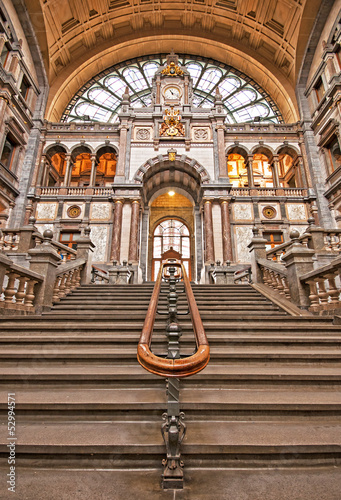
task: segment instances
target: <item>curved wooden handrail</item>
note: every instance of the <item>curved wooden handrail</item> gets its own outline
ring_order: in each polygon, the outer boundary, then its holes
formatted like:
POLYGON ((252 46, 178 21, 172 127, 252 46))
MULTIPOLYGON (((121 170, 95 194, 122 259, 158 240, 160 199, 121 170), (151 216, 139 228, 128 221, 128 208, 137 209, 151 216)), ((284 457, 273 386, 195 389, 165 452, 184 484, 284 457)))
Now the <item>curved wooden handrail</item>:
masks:
POLYGON ((210 355, 208 342, 201 319, 194 296, 186 271, 183 264, 166 262, 161 264, 148 309, 138 346, 137 358, 142 367, 153 374, 165 377, 169 377, 184 378, 195 374, 205 368, 209 361, 210 355), (197 346, 197 350, 195 354, 181 359, 167 359, 157 356, 151 352, 150 347, 160 291, 161 287, 162 277, 165 268, 170 266, 177 267, 181 267, 182 276, 184 284, 197 346))

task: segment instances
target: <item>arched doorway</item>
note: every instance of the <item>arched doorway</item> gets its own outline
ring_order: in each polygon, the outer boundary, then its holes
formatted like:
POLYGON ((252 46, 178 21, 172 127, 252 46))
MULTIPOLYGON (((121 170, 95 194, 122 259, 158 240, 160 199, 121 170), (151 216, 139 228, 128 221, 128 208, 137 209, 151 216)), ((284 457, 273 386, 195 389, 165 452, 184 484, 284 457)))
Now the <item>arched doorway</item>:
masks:
POLYGON ((189 228, 187 226, 183 221, 173 218, 169 218, 164 220, 156 226, 153 236, 153 248, 152 271, 152 281, 155 280, 165 254, 170 250, 180 253, 180 258, 184 265, 190 280, 191 278, 191 241, 189 228))

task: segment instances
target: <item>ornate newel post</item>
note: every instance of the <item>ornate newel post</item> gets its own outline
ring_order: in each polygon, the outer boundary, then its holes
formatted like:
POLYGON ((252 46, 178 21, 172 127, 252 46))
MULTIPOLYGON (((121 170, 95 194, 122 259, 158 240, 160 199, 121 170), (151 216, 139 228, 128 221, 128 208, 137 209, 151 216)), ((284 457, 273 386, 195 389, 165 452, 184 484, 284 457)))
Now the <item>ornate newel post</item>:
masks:
POLYGON ((138 246, 139 228, 140 206, 140 200, 132 200, 131 215, 130 236, 129 245, 128 260, 133 263, 138 263, 138 246))
POLYGON ((223 262, 229 261, 233 261, 232 248, 231 234, 230 215, 230 200, 221 199, 220 204, 221 202, 221 209, 222 231, 223 255, 223 262))
POLYGON ((287 271, 287 278, 292 301, 299 307, 306 310, 310 305, 309 294, 309 289, 308 285, 304 285, 300 280, 300 276, 313 270, 313 262, 312 258, 315 252, 311 249, 309 249, 301 244, 298 239, 299 237, 299 233, 297 230, 293 230, 289 233, 293 243, 287 252, 281 257, 286 267, 287 271))
POLYGON ((90 234, 91 230, 90 226, 87 226, 84 230, 84 236, 81 236, 77 241, 77 253, 76 258, 84 258, 86 262, 81 272, 81 284, 90 283, 91 279, 92 263, 93 250, 95 247, 90 238, 90 234))
POLYGON ((30 249, 28 252, 31 258, 30 263, 30 270, 40 274, 45 277, 39 288, 35 298, 36 312, 38 313, 51 308, 54 291, 56 275, 56 269, 62 257, 57 253, 51 244, 53 233, 51 230, 45 230, 43 235, 44 239, 42 244, 35 248, 30 249))
POLYGON ((204 221, 205 243, 205 262, 210 263, 214 261, 214 254, 215 256, 214 247, 213 224, 212 211, 212 202, 209 200, 204 200, 204 221))
POLYGON ((121 236, 122 224, 123 204, 123 200, 115 200, 114 207, 114 212, 113 229, 111 249, 110 260, 114 260, 119 262, 120 256, 121 236))
POLYGON ((267 241, 263 237, 259 235, 259 230, 255 226, 253 229, 253 237, 248 247, 251 254, 251 261, 252 279, 253 283, 263 283, 262 273, 259 267, 258 263, 259 259, 266 259, 266 245, 267 241))

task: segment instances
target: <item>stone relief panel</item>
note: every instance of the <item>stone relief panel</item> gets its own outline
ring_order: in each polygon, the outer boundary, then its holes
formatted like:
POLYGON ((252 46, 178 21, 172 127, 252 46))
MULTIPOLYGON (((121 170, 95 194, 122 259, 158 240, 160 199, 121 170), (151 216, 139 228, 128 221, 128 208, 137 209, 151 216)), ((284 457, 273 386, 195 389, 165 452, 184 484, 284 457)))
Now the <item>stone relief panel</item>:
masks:
POLYGON ((237 203, 233 205, 234 209, 234 219, 237 220, 253 220, 253 209, 252 204, 247 204, 237 203))
POLYGON ((235 226, 235 238, 237 254, 237 260, 240 262, 250 262, 251 260, 248 246, 253 236, 252 230, 252 226, 235 226))
POLYGON ((149 127, 146 127, 142 128, 136 128, 135 131, 135 139, 139 141, 147 141, 151 140, 152 134, 152 129, 149 127))
POLYGON ((36 219, 39 220, 54 220, 56 217, 58 204, 53 202, 49 203, 45 202, 47 203, 39 203, 37 204, 36 215, 36 219))
POLYGON ((74 219, 79 219, 83 218, 84 214, 84 205, 83 203, 73 202, 67 202, 69 203, 64 203, 63 210, 63 218, 66 219, 71 219, 76 220, 74 219), (71 212, 70 214, 69 208, 76 206, 80 208, 80 212, 78 216, 75 217, 71 212))
POLYGON ((296 203, 297 204, 292 204, 288 203, 286 206, 288 219, 291 220, 307 220, 306 206, 304 204, 300 204, 296 203))
POLYGON ((104 225, 91 225, 91 231, 90 235, 91 241, 97 246, 94 248, 93 259, 94 262, 102 262, 106 261, 107 246, 108 238, 108 226, 104 225))
POLYGON ((277 220, 281 219, 280 205, 276 203, 260 203, 259 206, 259 210, 260 218, 264 220, 277 220), (272 209, 272 214, 270 209, 272 209))
POLYGON ((90 218, 92 220, 108 220, 110 219, 111 213, 110 209, 111 205, 108 203, 92 203, 91 205, 90 218))
POLYGON ((206 141, 210 140, 210 129, 207 127, 193 127, 192 132, 192 136, 193 140, 198 142, 201 141, 206 141))

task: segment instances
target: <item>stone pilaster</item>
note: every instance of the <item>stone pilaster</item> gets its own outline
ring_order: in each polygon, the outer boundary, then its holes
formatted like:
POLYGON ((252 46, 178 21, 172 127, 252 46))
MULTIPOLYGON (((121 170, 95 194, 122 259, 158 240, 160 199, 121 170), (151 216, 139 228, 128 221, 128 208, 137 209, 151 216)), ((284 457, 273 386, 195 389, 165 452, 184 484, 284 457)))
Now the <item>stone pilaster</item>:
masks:
POLYGON ((231 232, 230 217, 230 200, 225 200, 223 199, 220 201, 221 205, 221 210, 222 232, 223 254, 223 262, 229 261, 233 261, 232 248, 231 232))
POLYGON ((214 248, 213 224, 212 211, 212 202, 209 200, 204 200, 204 221, 205 243, 205 262, 209 263, 214 262, 215 253, 214 248))
POLYGON ((139 200, 133 200, 132 203, 131 215, 130 236, 129 244, 128 261, 134 263, 138 263, 138 246, 139 228, 139 224, 140 204, 139 200))
POLYGON ((110 260, 119 262, 120 256, 121 238, 122 224, 123 204, 123 200, 115 200, 114 209, 113 231, 112 236, 111 251, 110 256, 110 260))

